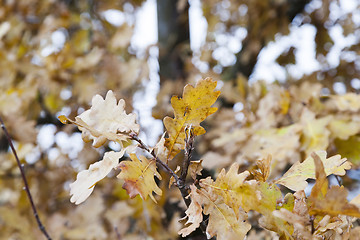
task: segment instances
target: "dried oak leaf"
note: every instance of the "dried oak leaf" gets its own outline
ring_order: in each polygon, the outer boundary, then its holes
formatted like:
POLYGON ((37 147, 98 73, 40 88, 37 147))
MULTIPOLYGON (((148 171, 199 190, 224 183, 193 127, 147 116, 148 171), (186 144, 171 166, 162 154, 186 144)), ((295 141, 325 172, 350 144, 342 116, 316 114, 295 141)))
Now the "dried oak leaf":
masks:
POLYGON ((237 191, 244 182, 247 177, 251 174, 247 171, 241 172, 243 173, 238 174, 239 164, 237 163, 233 163, 227 172, 223 168, 217 177, 216 181, 212 180, 210 176, 205 179, 200 179, 200 186, 208 192, 211 193, 222 196, 224 202, 234 210, 237 217, 240 217, 242 213, 240 209, 241 205, 241 200, 242 196, 237 191))
POLYGON ((346 189, 342 186, 333 186, 328 190, 328 181, 326 177, 327 176, 325 166, 321 158, 314 153, 312 156, 314 160, 315 164, 316 176, 316 182, 314 186, 308 199, 309 205, 309 215, 328 215, 332 216, 345 215, 360 218, 360 210, 357 206, 353 204, 348 202, 347 197, 348 193, 346 189))
MULTIPOLYGON (((314 157, 310 156, 301 163, 299 161, 294 164, 282 177, 274 183, 280 184, 294 191, 304 190, 308 186, 306 180, 310 178, 315 179, 315 167, 313 158, 314 157)), ((325 170, 326 176, 333 174, 341 176, 345 175, 345 170, 349 170, 351 168, 351 164, 346 158, 342 158, 339 154, 326 159, 327 154, 326 151, 318 151, 314 153, 316 153, 320 158, 324 166, 325 170)))
POLYGON ((105 153, 102 160, 90 165, 88 170, 84 170, 78 173, 76 181, 70 184, 70 195, 72 195, 70 201, 77 205, 85 201, 90 195, 93 191, 96 184, 98 182, 108 175, 108 174, 113 168, 117 167, 119 163, 119 159, 124 155, 125 149, 121 150, 123 151, 117 152, 111 151, 105 153))
POLYGON ((203 160, 198 160, 196 161, 191 161, 189 167, 188 171, 189 173, 192 178, 192 179, 196 180, 196 176, 199 175, 201 176, 202 174, 201 172, 203 168, 202 169, 202 164, 203 160))
POLYGON ((267 157, 257 161, 256 163, 256 167, 254 169, 250 170, 250 174, 255 178, 253 179, 260 181, 265 182, 269 176, 270 172, 271 162, 272 158, 271 155, 268 155, 267 157))
POLYGON ((121 170, 120 174, 117 177, 124 180, 123 188, 127 191, 128 195, 132 198, 139 194, 145 201, 149 195, 154 202, 156 202, 156 200, 152 194, 154 192, 159 195, 162 195, 162 191, 157 185, 155 181, 154 176, 161 180, 161 175, 157 171, 156 160, 149 160, 144 156, 140 156, 140 159, 137 158, 136 154, 130 154, 131 161, 122 161, 119 166, 121 170))
POLYGON ((283 200, 282 194, 279 188, 274 184, 269 184, 266 182, 260 182, 255 180, 251 180, 246 182, 237 189, 238 194, 241 201, 241 206, 246 212, 253 210, 263 215, 259 220, 259 225, 269 230, 276 232, 280 235, 280 239, 289 239, 294 231, 293 226, 277 216, 273 215, 273 211, 278 210, 283 208, 292 211, 294 206, 294 199, 292 194, 286 195, 283 200), (277 204, 281 202, 281 205, 277 204))
POLYGON ((189 84, 185 86, 182 99, 175 96, 171 97, 171 102, 174 112, 174 118, 165 117, 163 121, 169 137, 165 139, 165 146, 169 151, 166 158, 168 162, 183 149, 185 144, 185 128, 191 126, 191 130, 194 136, 202 135, 206 132, 204 128, 200 126, 200 123, 206 119, 206 117, 217 111, 217 108, 211 107, 215 102, 220 94, 220 91, 215 91, 217 83, 210 78, 199 80, 195 87, 189 84))
POLYGON ((330 97, 332 98, 335 103, 336 107, 341 111, 345 111, 356 112, 360 109, 360 95, 353 93, 346 93, 348 94, 340 95, 335 95, 330 97))
POLYGON ((191 198, 191 202, 188 208, 185 212, 186 216, 185 217, 180 220, 182 220, 187 218, 188 219, 186 223, 184 224, 188 225, 182 229, 177 234, 182 235, 182 237, 188 236, 191 232, 195 231, 200 225, 203 219, 202 210, 202 201, 201 196, 197 191, 197 189, 194 184, 190 185, 191 193, 190 191, 189 197, 191 198))
POLYGON ((136 122, 136 114, 132 113, 126 115, 125 108, 125 101, 122 99, 117 103, 114 93, 109 89, 104 100, 100 95, 95 95, 92 100, 92 107, 75 118, 75 122, 62 115, 58 117, 63 124, 70 123, 76 124, 82 132, 82 137, 85 142, 93 141, 93 147, 101 147, 106 141, 107 139, 121 143, 129 138, 128 133, 132 132, 139 133, 139 126, 136 122))
POLYGON ((329 124, 333 117, 332 116, 328 116, 320 118, 316 118, 316 114, 305 108, 302 113, 301 118, 301 123, 303 127, 303 133, 301 138, 302 148, 305 149, 306 155, 308 156, 314 151, 322 150, 327 148, 329 144, 329 140, 330 132, 327 128, 328 124, 329 124))
POLYGON ((209 215, 209 220, 206 232, 208 238, 215 236, 219 239, 243 239, 252 226, 246 222, 247 215, 241 208, 239 204, 240 202, 236 195, 235 189, 241 185, 249 174, 247 171, 240 174, 237 173, 239 166, 236 162, 231 167, 227 174, 223 168, 216 181, 214 181, 209 177, 205 179, 202 179, 200 183, 201 189, 197 189, 193 184, 191 187, 191 191, 190 196, 192 201, 186 213, 189 225, 180 231, 179 233, 186 236, 196 229, 202 220, 202 212, 207 215, 209 215), (203 209, 201 213, 201 206, 203 206, 203 209))

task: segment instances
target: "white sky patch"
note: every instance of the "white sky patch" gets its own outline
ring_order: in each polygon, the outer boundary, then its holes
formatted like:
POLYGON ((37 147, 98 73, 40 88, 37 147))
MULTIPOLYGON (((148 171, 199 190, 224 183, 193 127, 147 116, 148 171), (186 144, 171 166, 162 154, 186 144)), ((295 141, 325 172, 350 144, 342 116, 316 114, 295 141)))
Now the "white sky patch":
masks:
POLYGON ((51 40, 51 42, 44 47, 41 51, 41 56, 46 57, 52 54, 53 53, 59 52, 64 46, 64 45, 66 42, 67 35, 68 33, 66 29, 64 28, 59 28, 51 34, 50 38, 51 40))
POLYGON ((55 136, 55 141, 56 143, 60 148, 63 153, 68 154, 71 159, 76 158, 79 152, 82 150, 84 143, 81 137, 81 133, 75 132, 77 133, 73 133, 70 137, 67 133, 60 131, 62 132, 58 132, 55 136))
POLYGON ((343 32, 343 28, 339 25, 338 24, 334 26, 329 30, 329 34, 333 41, 334 41, 334 45, 333 46, 330 50, 326 57, 330 67, 335 67, 339 65, 340 61, 340 54, 343 49, 356 43, 357 40, 354 34, 349 34, 348 36, 344 37, 343 32))
POLYGON ((282 82, 286 80, 286 70, 277 63, 275 61, 284 51, 292 46, 296 48, 295 58, 296 60, 296 64, 290 68, 290 75, 293 72, 295 76, 299 78, 305 74, 309 74, 320 68, 320 65, 315 58, 315 49, 316 45, 314 40, 316 32, 315 27, 309 24, 306 24, 299 27, 295 26, 290 28, 290 34, 287 36, 280 36, 275 42, 271 42, 260 52, 254 72, 250 77, 250 82, 258 80, 264 80, 268 82, 273 82, 277 80, 282 82))
POLYGON ((125 15, 122 11, 114 9, 108 9, 110 10, 103 11, 101 14, 105 19, 108 22, 113 25, 118 27, 122 25, 126 20, 125 15))
POLYGON ((135 29, 134 34, 131 40, 131 45, 136 49, 145 49, 149 46, 157 43, 158 39, 157 32, 158 32, 157 27, 157 6, 155 0, 147 0, 140 9, 136 12, 136 16, 135 29))
POLYGON ((41 149, 46 150, 48 149, 54 144, 55 140, 54 135, 57 129, 55 125, 51 124, 45 124, 47 125, 43 125, 39 130, 39 132, 37 136, 37 142, 41 149))
POLYGON ((345 14, 355 11, 359 4, 359 1, 357 0, 340 0, 340 6, 343 11, 344 15, 345 14))
POLYGON ((208 25, 206 20, 204 16, 203 15, 202 8, 200 0, 190 0, 189 2, 190 6, 189 11, 189 19, 190 23, 191 23, 189 28, 190 34, 190 46, 193 52, 197 52, 201 50, 200 49, 204 44, 206 40, 207 30, 208 25))
POLYGON ((145 142, 151 146, 155 145, 159 137, 163 131, 163 125, 161 120, 154 119, 152 116, 152 109, 156 104, 156 96, 160 89, 160 80, 158 72, 159 71, 158 56, 159 52, 158 47, 152 46, 149 51, 150 56, 148 60, 149 68, 149 81, 145 81, 143 90, 137 91, 134 95, 134 101, 133 106, 137 113, 139 117, 139 122, 141 127, 140 138, 145 142))

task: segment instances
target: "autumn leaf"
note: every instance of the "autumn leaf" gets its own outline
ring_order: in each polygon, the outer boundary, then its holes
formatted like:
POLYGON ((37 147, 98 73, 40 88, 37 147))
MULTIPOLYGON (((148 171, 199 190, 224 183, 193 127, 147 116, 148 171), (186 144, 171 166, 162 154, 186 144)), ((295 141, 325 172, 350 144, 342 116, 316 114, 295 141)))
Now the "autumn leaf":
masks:
POLYGON ((117 167, 119 163, 119 159, 124 155, 125 149, 121 150, 123 151, 117 152, 111 151, 105 153, 102 160, 90 165, 88 170, 84 170, 78 173, 77 178, 75 182, 70 184, 70 193, 72 196, 70 200, 73 203, 77 205, 85 201, 90 195, 93 191, 96 184, 98 182, 102 179, 107 176, 107 175, 113 168, 117 167))
POLYGON ((211 107, 215 102, 221 91, 215 91, 217 83, 210 78, 206 78, 198 82, 194 88, 192 85, 186 85, 184 89, 182 99, 174 95, 171 99, 171 104, 174 110, 174 118, 166 117, 164 119, 164 124, 169 137, 165 139, 165 146, 169 151, 166 157, 167 161, 172 159, 176 155, 184 148, 185 142, 185 127, 191 127, 192 135, 197 136, 205 133, 205 129, 199 124, 206 119, 206 117, 217 111, 217 108, 211 107))
POLYGON ((271 155, 269 155, 265 158, 257 161, 256 166, 256 168, 255 168, 250 171, 250 173, 256 180, 264 182, 266 181, 270 173, 271 161, 272 158, 271 155))
POLYGON ((360 95, 353 93, 346 93, 348 94, 340 95, 335 95, 330 97, 333 99, 336 106, 340 111, 344 111, 357 112, 360 108, 360 95))
MULTIPOLYGON (((294 191, 304 190, 308 183, 305 181, 310 178, 315 179, 315 167, 313 157, 309 156, 309 157, 305 159, 301 164, 299 161, 294 164, 282 177, 275 182, 275 183, 283 185, 290 189, 294 191)), ((324 166, 325 170, 327 176, 333 174, 341 176, 345 175, 345 170, 349 170, 351 168, 351 164, 346 158, 342 158, 339 154, 326 159, 327 151, 318 151, 314 153, 316 153, 320 158, 324 166)))
POLYGON ((360 137, 356 135, 350 137, 347 140, 335 139, 334 143, 337 149, 339 154, 341 154, 341 156, 345 157, 355 165, 359 165, 360 161, 360 137))
POLYGON ((189 167, 188 171, 193 180, 195 180, 197 175, 201 176, 202 174, 201 172, 203 168, 202 169, 202 164, 203 160, 199 160, 195 161, 191 161, 189 167))
POLYGON ((200 180, 200 186, 208 192, 212 192, 223 197, 225 203, 233 209, 234 209, 236 216, 240 216, 241 214, 240 208, 242 195, 239 194, 237 190, 238 190, 250 173, 247 171, 238 174, 239 164, 237 163, 233 163, 227 172, 223 168, 216 179, 214 182, 210 177, 200 180))
POLYGON ((315 114, 309 110, 305 108, 301 116, 301 122, 303 126, 303 134, 301 140, 303 148, 308 156, 314 151, 322 150, 327 148, 329 144, 329 140, 330 132, 327 128, 327 126, 331 120, 333 116, 328 116, 321 118, 316 118, 315 114))
POLYGON ((270 184, 266 182, 259 182, 255 180, 250 180, 241 185, 237 191, 240 196, 241 203, 241 207, 246 211, 254 210, 258 212, 263 215, 259 220, 260 225, 265 228, 269 230, 277 232, 281 237, 281 239, 289 239, 293 231, 293 227, 285 221, 277 216, 273 215, 273 211, 278 210, 284 208, 292 212, 294 205, 293 195, 286 195, 282 200, 282 194, 278 187, 274 184, 270 184), (281 202, 281 205, 277 204, 281 202))
POLYGON ((186 237, 187 236, 198 228, 203 219, 202 210, 202 202, 201 195, 197 192, 197 188, 193 184, 189 186, 191 191, 189 195, 191 202, 188 208, 185 212, 186 216, 180 220, 182 220, 187 219, 186 226, 177 233, 180 235, 182 235, 182 237, 186 237))
POLYGON ((332 216, 345 215, 351 216, 359 218, 360 216, 360 210, 357 206, 353 204, 348 202, 347 198, 348 192, 343 186, 333 186, 328 190, 328 179, 327 181, 324 165, 319 156, 313 154, 313 158, 315 163, 316 169, 316 182, 314 186, 308 199, 309 203, 309 215, 328 215, 332 216))
POLYGON ((357 134, 360 130, 360 122, 354 120, 348 119, 350 120, 345 120, 335 119, 330 122, 329 126, 330 132, 331 130, 331 135, 333 138, 337 138, 342 140, 346 140, 350 137, 357 134))
POLYGON ((122 99, 117 103, 114 93, 110 90, 106 95, 105 100, 99 95, 94 96, 92 100, 92 107, 75 118, 75 122, 62 115, 58 117, 63 124, 71 123, 76 124, 82 132, 82 136, 85 142, 93 140, 93 147, 101 147, 107 140, 115 141, 120 143, 130 138, 128 135, 131 132, 139 133, 139 126, 136 122, 136 116, 134 113, 126 114, 125 109, 125 101, 122 99))
POLYGON ((149 195, 154 202, 156 202, 156 200, 152 194, 154 192, 159 195, 162 195, 162 191, 157 185, 155 181, 154 176, 161 180, 161 175, 157 172, 156 161, 155 159, 149 160, 144 156, 140 156, 139 160, 135 154, 130 154, 131 161, 122 161, 119 166, 121 170, 120 174, 117 177, 120 179, 124 180, 123 188, 127 191, 128 195, 132 198, 139 194, 145 201, 149 195))
POLYGON ((206 199, 204 205, 204 214, 209 215, 209 219, 208 224, 206 231, 208 238, 216 236, 218 240, 237 239, 244 239, 247 232, 251 229, 251 225, 245 221, 247 218, 247 214, 244 213, 240 218, 237 217, 233 209, 227 205, 219 198, 214 199, 209 196, 203 191, 200 191, 206 199))

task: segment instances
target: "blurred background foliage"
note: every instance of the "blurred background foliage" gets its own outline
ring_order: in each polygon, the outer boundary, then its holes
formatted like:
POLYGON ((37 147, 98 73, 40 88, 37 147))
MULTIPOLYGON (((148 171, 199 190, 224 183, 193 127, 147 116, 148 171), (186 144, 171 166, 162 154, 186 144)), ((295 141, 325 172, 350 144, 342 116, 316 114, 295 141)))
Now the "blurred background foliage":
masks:
MULTIPOLYGON (((116 179, 106 179, 97 185, 93 195, 81 207, 69 203, 69 183, 75 179, 76 173, 99 159, 107 148, 118 149, 117 145, 111 143, 101 149, 93 149, 90 144, 83 143, 76 127, 62 125, 56 117, 64 113, 72 119, 90 106, 92 96, 99 94, 104 95, 109 88, 126 101, 127 112, 135 109, 139 116, 144 139, 155 143, 162 130, 155 132, 153 126, 161 124, 158 119, 173 114, 169 99, 174 94, 181 94, 184 85, 209 76, 218 81, 222 92, 218 106, 222 109, 206 122, 207 135, 197 140, 195 157, 204 159, 204 175, 216 175, 220 168, 229 166, 230 162, 238 161, 244 169, 252 167, 256 160, 271 153, 275 162, 272 174, 273 179, 299 159, 305 159, 311 150, 324 149, 332 154, 340 153, 351 160, 356 168, 359 164, 359 124, 352 124, 360 121, 358 94, 336 99, 332 94, 357 93, 360 88, 360 29, 360 4, 355 0, 224 0, 190 1, 182 0, 134 1, 116 0, 99 1, 47 0, 0 0, 0 113, 15 143, 20 157, 23 162, 40 215, 51 236, 55 239, 124 239, 176 239, 181 225, 177 221, 185 208, 177 189, 166 190, 157 204, 137 198, 130 200, 116 179), (156 4, 157 14, 157 43, 140 48, 133 44, 137 22, 146 4, 156 4), (152 92, 154 107, 143 108, 141 100, 148 91, 152 92), (306 45, 302 43, 309 32, 311 41, 306 45), (200 12, 200 16, 190 15, 191 11, 200 12)), ((22 185, 20 175, 3 133, 0 133, 0 239, 41 239, 22 185)), ((357 194, 359 173, 353 170, 343 181, 357 194)), ((195 231, 190 239, 203 239, 202 235, 195 231)), ((259 231, 249 234, 261 236, 265 234, 259 231)), ((152 36, 142 35, 144 41, 152 36)), ((164 180, 162 189, 168 188, 164 180)))

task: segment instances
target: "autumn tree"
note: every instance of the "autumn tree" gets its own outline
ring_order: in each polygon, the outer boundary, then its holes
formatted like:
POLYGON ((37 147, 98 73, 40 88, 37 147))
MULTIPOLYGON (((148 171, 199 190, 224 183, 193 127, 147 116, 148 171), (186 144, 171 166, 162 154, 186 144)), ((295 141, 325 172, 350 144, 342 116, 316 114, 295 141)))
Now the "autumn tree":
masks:
POLYGON ((359 234, 360 200, 356 175, 359 166, 360 98, 357 92, 360 87, 358 59, 359 33, 359 5, 356 1, 318 0, 277 1, 245 0, 202 1, 200 11, 207 23, 205 40, 198 49, 190 49, 190 32, 189 9, 196 7, 197 1, 157 0, 158 37, 160 89, 152 116, 163 121, 164 131, 158 133, 157 144, 151 145, 143 138, 146 132, 139 118, 142 108, 135 108, 136 97, 149 88, 151 48, 137 49, 132 40, 139 13, 146 3, 156 1, 0 1, 0 115, 4 132, 0 136, 0 239, 40 239, 49 234, 48 239, 207 239, 253 239, 277 237, 281 239, 355 239, 359 234), (43 226, 39 229, 28 199, 30 192, 43 226), (274 46, 278 46, 269 69, 263 63, 270 56, 265 53, 274 46), (28 183, 23 191, 23 172, 28 183), (12 151, 16 151, 19 160, 18 164, 12 151), (303 67, 304 61, 312 66, 303 67))

